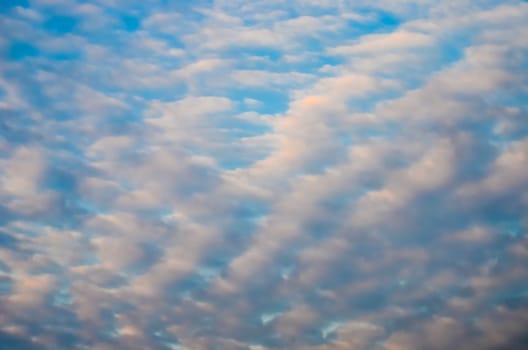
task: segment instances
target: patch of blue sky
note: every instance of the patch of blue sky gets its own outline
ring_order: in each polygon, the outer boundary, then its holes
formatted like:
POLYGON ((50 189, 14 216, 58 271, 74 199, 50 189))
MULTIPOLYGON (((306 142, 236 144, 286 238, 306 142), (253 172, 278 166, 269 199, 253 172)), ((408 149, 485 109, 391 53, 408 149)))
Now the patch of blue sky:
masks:
POLYGON ((194 22, 198 22, 206 17, 201 10, 210 8, 214 6, 214 0, 186 0, 178 1, 166 0, 162 0, 157 2, 161 5, 159 8, 164 11, 174 11, 182 14, 188 16, 188 19, 194 22))
POLYGON ((79 227, 86 218, 100 214, 104 214, 107 212, 89 201, 78 198, 78 194, 74 192, 61 192, 62 198, 61 207, 57 209, 60 210, 62 215, 67 216, 67 219, 62 218, 54 218, 46 220, 47 223, 55 225, 64 229, 75 229, 79 227))
POLYGON ((262 67, 272 63, 277 62, 283 57, 284 52, 280 49, 269 47, 262 47, 258 46, 254 47, 240 47, 236 46, 228 49, 223 53, 223 56, 228 59, 235 57, 240 58, 247 58, 245 59, 237 60, 236 64, 238 68, 246 69, 251 68, 262 67))
POLYGON ((381 287, 376 290, 358 294, 351 302, 351 309, 346 311, 346 313, 354 314, 354 310, 357 312, 373 312, 378 311, 386 307, 390 301, 390 296, 391 296, 389 288, 386 286, 381 287))
MULTIPOLYGON (((226 238, 236 244, 233 248, 239 247, 244 244, 248 244, 252 237, 257 231, 258 226, 255 222, 242 220, 239 222, 233 222, 227 225, 224 230, 226 233, 226 238)), ((232 259, 240 253, 232 250, 235 249, 230 249, 225 253, 225 257, 232 259)))
MULTIPOLYGON (((504 123, 504 120, 500 121, 490 120, 481 127, 476 129, 475 134, 481 137, 486 137, 489 144, 496 149, 496 153, 505 151, 515 142, 520 141, 528 136, 528 125, 523 125, 523 123, 519 123, 513 128, 504 132, 499 132, 500 128, 500 122, 504 123)), ((518 116, 510 118, 513 123, 516 118, 523 118, 518 116)))
POLYGON ((331 342, 331 339, 326 339, 322 337, 322 332, 318 329, 308 329, 302 335, 303 339, 303 343, 304 342, 310 346, 319 347, 317 346, 322 346, 331 342))
POLYGON ((37 237, 43 235, 50 226, 37 221, 33 221, 23 226, 16 226, 10 229, 9 233, 13 235, 19 235, 26 236, 30 238, 33 237, 37 237))
POLYGON ((76 190, 77 186, 78 180, 74 173, 68 169, 60 168, 52 168, 47 171, 44 182, 44 187, 60 192, 72 193, 76 190))
POLYGON ((517 291, 513 290, 502 293, 493 300, 489 301, 496 305, 506 306, 507 307, 514 310, 517 310, 524 307, 528 304, 528 284, 523 284, 525 285, 520 286, 517 291))
POLYGON ((204 292, 209 284, 209 281, 205 280, 201 275, 196 272, 194 272, 183 278, 170 284, 165 290, 166 295, 169 300, 179 301, 182 299, 191 299, 198 298, 199 294, 204 292))
MULTIPOLYGON (((80 258, 79 261, 78 265, 81 266, 95 266, 100 265, 101 262, 95 253, 91 251, 88 250, 84 252, 83 253, 80 258)), ((87 235, 86 231, 82 230, 83 235, 87 235)))
MULTIPOLYGON (((113 289, 118 289, 123 287, 129 285, 129 278, 126 274, 121 272, 119 275, 115 275, 108 279, 103 282, 99 283, 102 288, 113 289)), ((93 264, 89 263, 83 265, 90 265, 94 266, 93 264)))
POLYGON ((135 306, 131 304, 125 299, 120 299, 111 304, 102 308, 101 312, 105 321, 113 322, 117 318, 115 318, 118 314, 134 310, 135 306))
POLYGON ((479 212, 474 214, 474 219, 492 226, 495 226, 501 229, 501 233, 514 238, 521 232, 517 228, 522 222, 520 218, 519 219, 518 203, 510 200, 511 193, 506 193, 497 196, 481 204, 479 208, 479 212))
POLYGON ((102 321, 104 327, 99 328, 101 329, 100 335, 103 339, 107 338, 114 339, 120 337, 122 329, 119 325, 116 319, 116 312, 109 309, 103 309, 100 313, 100 321, 102 321))
MULTIPOLYGON (((512 91, 507 87, 501 91, 497 91, 493 93, 487 95, 485 98, 486 103, 493 105, 498 105, 506 107, 519 109, 524 111, 524 115, 528 114, 528 108, 527 104, 528 98, 528 91, 512 91)), ((521 69, 528 70, 528 61, 521 69)))
POLYGON ((298 43, 302 45, 302 52, 310 53, 311 52, 323 52, 324 50, 328 45, 328 43, 321 38, 317 36, 306 36, 308 37, 299 38, 298 43))
POLYGON ((435 57, 429 62, 435 63, 440 68, 444 68, 454 63, 463 59, 465 55, 465 49, 471 42, 472 38, 471 33, 467 32, 463 33, 457 32, 459 33, 446 35, 440 37, 440 44, 437 48, 432 50, 435 54, 437 59, 434 59, 435 57))
POLYGON ((9 249, 16 249, 19 243, 19 240, 11 234, 4 232, 0 231, 0 248, 9 249))
POLYGON ((198 276, 200 276, 201 279, 207 283, 211 282, 213 280, 217 277, 218 277, 221 271, 221 269, 213 267, 205 266, 199 266, 195 271, 198 276))
POLYGON ((279 72, 283 69, 286 71, 296 71, 308 74, 316 74, 322 78, 326 75, 330 76, 332 74, 322 71, 322 69, 331 68, 337 68, 347 60, 343 57, 326 55, 323 50, 316 52, 309 52, 305 55, 301 54, 297 62, 294 58, 293 62, 285 62, 281 64, 282 65, 275 70, 279 72))
POLYGON ((28 58, 35 57, 40 55, 40 51, 37 46, 30 42, 19 41, 15 41, 10 43, 7 56, 11 60, 17 61, 22 60, 28 58))
POLYGON ((29 0, 4 0, 0 1, 0 12, 4 12, 18 6, 25 8, 29 7, 30 3, 29 4, 29 0))
POLYGON ((354 9, 354 12, 362 17, 359 18, 353 18, 348 20, 346 29, 342 33, 344 38, 350 39, 358 37, 362 35, 374 33, 387 32, 393 30, 401 24, 402 22, 395 14, 381 9, 372 7, 373 8, 366 8, 354 9))
POLYGON ((157 206, 155 206, 144 209, 139 209, 135 210, 136 214, 152 222, 160 222, 164 225, 168 227, 173 227, 177 226, 177 220, 178 214, 171 209, 166 207, 161 203, 157 206))
POLYGON ((263 326, 264 324, 264 326, 271 322, 281 315, 284 312, 273 312, 269 313, 265 313, 260 316, 260 319, 263 326))
MULTIPOLYGON (((268 348, 274 349, 275 348, 285 348, 285 345, 288 344, 284 336, 280 333, 280 329, 276 330, 278 331, 267 333, 268 334, 263 334, 258 337, 255 336, 247 340, 252 342, 253 344, 257 344, 265 349, 268 348)), ((290 341, 291 343, 291 338, 290 341)))
MULTIPOLYGON (((464 59, 464 50, 465 46, 454 38, 450 37, 446 38, 442 37, 435 46, 426 48, 410 48, 406 50, 406 54, 413 54, 417 57, 421 57, 419 61, 411 62, 408 64, 401 65, 393 70, 383 71, 375 74, 377 78, 392 79, 397 80, 402 87, 399 94, 394 93, 393 98, 400 97, 408 91, 422 87, 425 82, 433 75, 438 74, 464 59)), ((351 59, 352 65, 355 59, 351 59)))
POLYGON ((61 15, 56 15, 52 14, 47 17, 42 26, 43 29, 55 35, 64 35, 73 32, 76 28, 80 21, 76 17, 61 15))
POLYGON ((77 45, 61 46, 55 47, 47 45, 44 41, 37 44, 39 52, 38 53, 38 60, 30 60, 31 67, 27 67, 33 70, 39 70, 49 72, 61 73, 70 78, 77 78, 79 75, 79 63, 81 66, 85 55, 84 48, 77 45))
POLYGON ((77 347, 77 344, 80 342, 78 334, 78 329, 73 329, 69 327, 63 328, 65 327, 60 327, 54 330, 49 330, 50 333, 55 333, 55 340, 58 347, 63 348, 70 348, 77 347))
POLYGON ((321 334, 324 340, 328 338, 333 334, 342 326, 342 322, 336 321, 331 321, 321 329, 321 334))
MULTIPOLYGON (((128 85, 124 87, 112 87, 112 89, 124 89, 131 94, 134 98, 129 100, 133 105, 137 105, 139 107, 143 106, 150 101, 173 102, 182 99, 188 95, 189 90, 184 81, 174 80, 167 86, 157 87, 159 86, 149 86, 148 82, 145 86, 141 83, 141 79, 140 77, 137 84, 128 85)), ((141 119, 139 112, 137 119, 141 119)))
POLYGON ((180 344, 172 342, 164 342, 163 345, 169 350, 182 350, 184 349, 180 344))
POLYGON ((82 140, 82 135, 78 135, 78 133, 74 131, 66 129, 67 130, 57 130, 56 135, 60 136, 55 139, 45 139, 38 142, 39 146, 51 151, 47 159, 50 163, 49 168, 44 175, 43 181, 43 185, 53 189, 61 190, 65 186, 73 190, 76 182, 83 172, 88 173, 92 173, 88 162, 84 163, 88 159, 81 148, 91 141, 86 140, 82 140), (59 182, 63 180, 67 182, 64 184, 59 182))
POLYGON ((225 159, 219 161, 219 167, 224 170, 234 170, 249 167, 253 162, 254 164, 254 160, 250 159, 225 159))
POLYGON ((221 274, 227 269, 229 264, 233 258, 237 247, 233 244, 232 246, 226 247, 219 247, 203 258, 201 262, 201 268, 209 269, 217 273, 221 274))
MULTIPOLYGON (((0 118, 0 139, 8 142, 13 145, 18 145, 38 142, 40 135, 36 135, 34 127, 38 124, 24 112, 17 110, 12 110, 7 108, 0 111, 2 118, 0 118)), ((0 150, 0 156, 8 156, 6 150, 0 150)))
POLYGON ((274 321, 289 310, 291 309, 291 304, 284 301, 280 302, 276 302, 275 304, 267 305, 255 305, 249 320, 248 319, 248 324, 257 329, 264 327, 270 327, 274 321))
POLYGON ((99 333, 101 334, 97 335, 99 336, 101 340, 114 340, 119 338, 120 336, 120 332, 119 334, 120 328, 116 325, 115 325, 111 327, 107 327, 99 333))
POLYGON ((270 151, 266 153, 268 154, 264 154, 259 157, 256 157, 252 155, 245 155, 240 153, 236 150, 225 153, 221 155, 216 155, 217 161, 219 168, 223 171, 230 171, 249 167, 253 164, 264 158, 272 152, 270 151))
POLYGON ((11 294, 13 287, 14 284, 11 278, 7 276, 0 275, 0 296, 7 295, 11 294))
MULTIPOLYGON (((78 340, 75 334, 79 329, 80 322, 72 311, 65 308, 60 308, 53 318, 48 323, 38 325, 44 330, 49 333, 54 333, 60 338, 61 345, 65 345, 64 343, 69 341, 70 343, 72 339, 78 340)), ((68 348, 72 348, 73 344, 69 344, 68 348)))
MULTIPOLYGON (((106 118, 101 118, 94 123, 96 128, 101 134, 122 135, 127 135, 138 136, 141 132, 141 130, 144 126, 143 122, 144 120, 144 115, 138 111, 128 108, 133 106, 135 104, 129 104, 126 110, 117 110, 106 118)), ((141 153, 145 146, 141 143, 138 142, 133 150, 130 150, 130 154, 141 153)), ((87 141, 90 141, 91 134, 87 136, 87 141)))
POLYGON ((134 32, 140 29, 141 27, 141 17, 136 16, 127 14, 124 14, 120 16, 120 17, 123 28, 128 32, 134 32))
POLYGON ((140 248, 142 252, 142 258, 131 266, 123 270, 128 275, 141 275, 146 273, 158 262, 159 262, 163 255, 163 251, 159 242, 151 241, 153 242, 144 242, 140 244, 140 248))
MULTIPOLYGON (((192 52, 188 50, 186 44, 184 40, 184 27, 181 33, 171 33, 157 32, 154 30, 150 30, 149 33, 152 39, 159 40, 165 44, 171 49, 175 49, 182 50, 184 55, 193 58, 202 57, 199 55, 196 56, 192 54, 192 52)), ((166 54, 167 52, 160 51, 158 54, 166 54)), ((174 60, 178 58, 172 57, 170 59, 174 60)), ((131 33, 132 36, 135 33, 131 33)))
POLYGON ((73 300, 70 293, 70 282, 66 280, 63 280, 57 287, 57 289, 53 294, 51 298, 51 303, 53 306, 60 307, 66 307, 72 304, 73 300))
POLYGON ((231 220, 226 229, 226 231, 230 237, 242 240, 251 237, 256 231, 265 217, 269 214, 270 208, 268 204, 258 201, 244 200, 233 207, 231 220))
POLYGON ((491 223, 498 229, 499 234, 504 235, 511 238, 518 238, 526 235, 527 233, 524 228, 523 221, 516 216, 512 218, 506 218, 502 220, 495 220, 491 223))
POLYGON ((289 280, 295 271, 296 270, 296 266, 290 264, 288 265, 282 266, 280 269, 280 275, 283 280, 289 280))
POLYGON ((157 210, 157 216, 161 221, 164 224, 170 227, 178 225, 177 224, 178 213, 175 211, 171 208, 161 208, 157 210))
POLYGON ((162 329, 158 329, 160 330, 154 330, 152 331, 152 335, 157 338, 163 338, 167 336, 166 332, 162 329))
POLYGON ((104 212, 90 202, 79 199, 72 193, 62 193, 57 209, 58 214, 41 218, 42 221, 52 226, 66 230, 78 228, 82 223, 87 218, 104 212))
MULTIPOLYGON (((1 260, 0 261, 0 272, 5 273, 11 273, 12 270, 10 268, 6 263, 1 260)), ((0 245, 1 248, 3 246, 1 245, 0 245)))
MULTIPOLYGON (((64 121, 65 120, 72 119, 74 116, 71 111, 65 110, 57 107, 56 103, 46 95, 44 86, 32 77, 20 71, 26 68, 33 73, 33 66, 26 66, 5 72, 4 77, 15 85, 23 88, 23 95, 25 102, 29 104, 31 108, 37 109, 45 117, 45 121, 54 120, 64 121)), ((28 111, 23 109, 17 111, 20 113, 21 111, 26 112, 28 111)), ((22 114, 22 118, 28 120, 29 116, 25 118, 22 114)))
MULTIPOLYGON (((485 293, 482 298, 485 299, 485 303, 488 305, 494 305, 509 308, 517 311, 520 307, 525 306, 528 302, 528 283, 524 280, 517 280, 510 284, 507 289, 498 289, 491 292, 485 293)), ((485 311, 481 309, 480 312, 475 312, 472 316, 478 319, 481 313, 485 311)))
POLYGON ((6 206, 0 205, 0 225, 5 225, 12 221, 13 221, 19 218, 19 216, 14 213, 7 208, 6 206))
POLYGON ((286 91, 271 87, 231 87, 227 96, 231 99, 238 101, 242 101, 247 98, 253 99, 261 103, 254 106, 248 106, 246 110, 254 110, 262 114, 271 115, 278 114, 287 110, 290 98, 290 97, 286 91))
POLYGON ((328 217, 322 220, 313 219, 315 220, 310 220, 303 226, 305 234, 316 240, 321 240, 326 239, 336 233, 336 231, 339 226, 340 225, 328 217))
POLYGON ((70 51, 53 52, 43 53, 43 55, 42 56, 53 61, 78 61, 83 57, 83 53, 74 49, 70 51))
POLYGON ((264 202, 253 200, 241 200, 233 209, 233 216, 238 220, 242 219, 243 220, 256 220, 260 218, 268 215, 270 211, 270 205, 264 202))

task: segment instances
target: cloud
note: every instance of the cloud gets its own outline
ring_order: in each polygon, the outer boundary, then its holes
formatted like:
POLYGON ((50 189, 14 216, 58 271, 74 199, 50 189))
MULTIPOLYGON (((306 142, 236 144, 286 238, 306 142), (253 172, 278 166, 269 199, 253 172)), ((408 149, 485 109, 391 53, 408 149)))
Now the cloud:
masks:
POLYGON ((380 54, 388 51, 392 52, 400 50, 408 50, 414 48, 419 48, 431 46, 434 44, 434 38, 426 34, 409 32, 402 31, 385 34, 376 34, 363 37, 360 42, 354 45, 337 47, 328 51, 332 54, 349 56, 355 54, 380 54))
POLYGON ((291 2, 201 1, 191 3, 140 2, 39 0, 10 2, 0 6, 0 26, 6 34, 0 40, 0 343, 19 348, 170 349, 438 349, 464 347, 471 349, 522 349, 527 319, 527 260, 528 146, 526 55, 528 6, 520 0, 331 2, 298 0, 291 2))

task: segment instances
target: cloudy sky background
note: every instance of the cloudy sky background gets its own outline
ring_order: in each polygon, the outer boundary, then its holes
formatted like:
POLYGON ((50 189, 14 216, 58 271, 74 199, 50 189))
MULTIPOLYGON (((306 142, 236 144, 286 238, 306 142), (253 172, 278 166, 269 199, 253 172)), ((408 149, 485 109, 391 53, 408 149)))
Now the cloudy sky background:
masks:
POLYGON ((5 0, 0 2, 0 341, 1 349, 326 350, 426 350, 442 349, 495 350, 526 350, 528 321, 528 2, 513 0, 416 0, 340 1, 314 0, 276 1, 5 0))

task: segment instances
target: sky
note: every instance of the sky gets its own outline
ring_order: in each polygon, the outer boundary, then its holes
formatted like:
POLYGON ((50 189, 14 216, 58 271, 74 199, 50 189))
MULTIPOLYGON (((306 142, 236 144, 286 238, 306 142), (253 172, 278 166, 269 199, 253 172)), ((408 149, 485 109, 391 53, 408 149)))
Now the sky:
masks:
POLYGON ((2 0, 0 8, 0 349, 23 349, 298 350, 525 350, 528 346, 528 2, 515 0, 266 0, 145 1, 141 0, 2 0))

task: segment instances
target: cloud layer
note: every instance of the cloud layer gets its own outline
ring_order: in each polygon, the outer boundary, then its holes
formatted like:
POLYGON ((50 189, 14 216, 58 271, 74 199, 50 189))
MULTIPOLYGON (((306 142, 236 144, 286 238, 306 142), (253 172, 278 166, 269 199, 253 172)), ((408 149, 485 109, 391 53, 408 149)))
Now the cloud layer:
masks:
POLYGON ((0 169, 0 349, 203 349, 410 350, 459 348, 481 350, 524 349, 527 343, 528 305, 528 2, 515 0, 413 1, 404 0, 362 1, 204 1, 186 2, 15 0, 0 3, 0 169))

